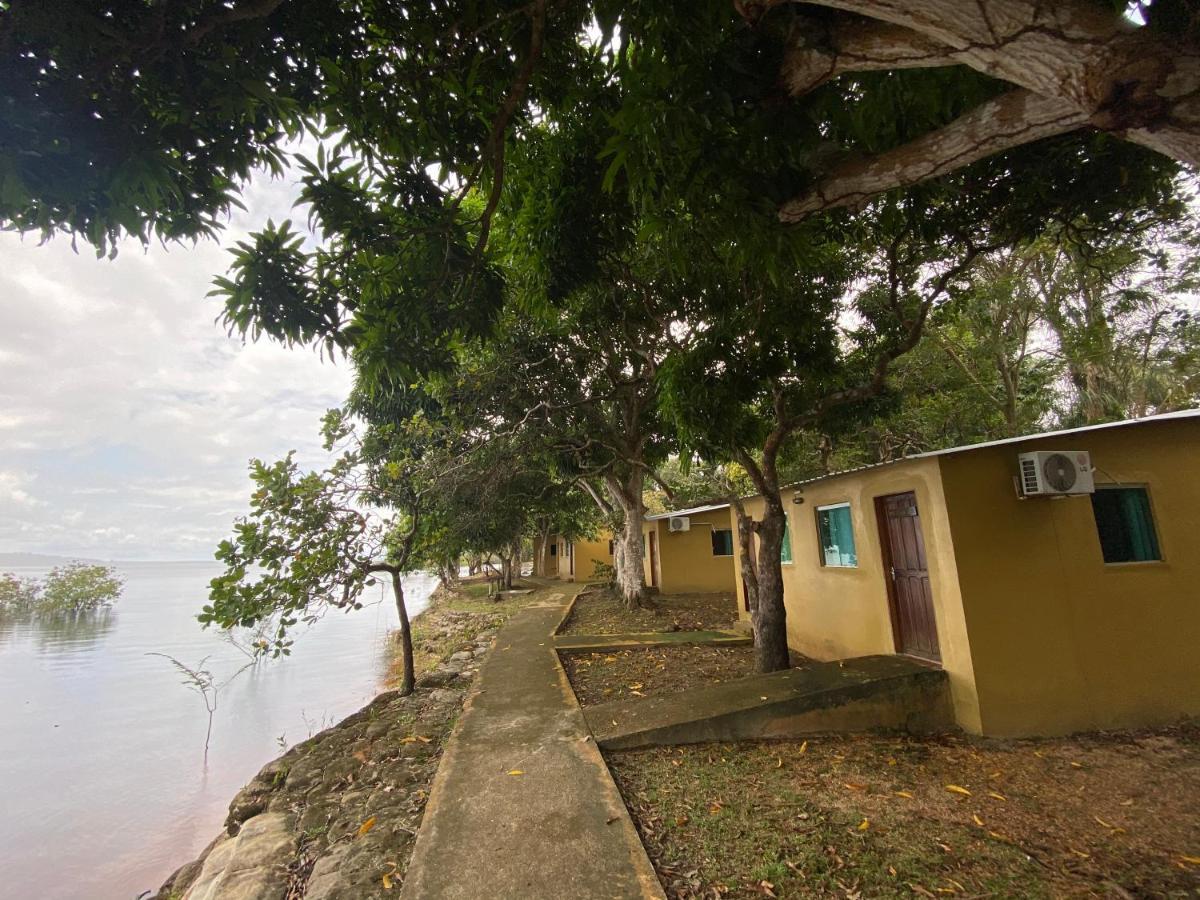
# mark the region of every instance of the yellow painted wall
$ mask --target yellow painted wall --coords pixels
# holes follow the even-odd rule
[[[594,581],[594,563],[598,561],[611,566],[613,561],[612,555],[609,551],[611,532],[603,531],[595,539],[581,538],[570,541],[562,535],[551,535],[549,543],[556,546],[556,554],[552,556],[547,551],[545,573],[547,577],[555,577],[565,581]]]
[[[613,565],[613,556],[610,551],[611,533],[604,530],[596,539],[576,539],[574,543],[575,576],[573,580],[589,582],[605,579],[595,576],[595,563],[602,563],[610,567]]]
[[[940,457],[985,734],[1001,735],[1058,734],[1087,729],[1150,724],[1200,712],[1200,423],[1194,419],[1152,422],[984,449]],[[1017,500],[1012,482],[1018,453],[1030,450],[1085,450],[1091,452],[1098,482],[1147,484],[1163,562],[1104,564],[1089,498]]]
[[[895,651],[875,503],[877,497],[914,490],[924,538],[943,667],[948,672],[956,719],[967,731],[980,731],[980,716],[975,692],[971,645],[963,617],[955,564],[955,548],[945,511],[937,459],[919,459],[832,477],[802,487],[803,504],[792,503],[796,491],[786,490],[783,497],[789,520],[793,562],[782,565],[789,646],[819,661]],[[854,569],[821,566],[815,507],[844,502],[850,503],[858,565]],[[756,518],[762,517],[762,500],[755,498],[746,502],[747,512]],[[740,614],[747,618],[740,575],[735,579]],[[736,515],[731,508],[727,517],[736,529]]]
[[[735,588],[735,556],[714,556],[712,552],[712,533],[714,529],[726,529],[730,527],[728,510],[723,509],[689,516],[691,528],[685,532],[669,532],[667,519],[656,520],[660,578],[659,587],[663,594],[733,592]]]

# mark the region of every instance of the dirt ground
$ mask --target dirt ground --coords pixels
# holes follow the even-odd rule
[[[561,634],[612,634],[679,630],[684,631],[725,629],[731,627],[738,617],[735,598],[729,594],[697,594],[659,595],[652,598],[650,608],[630,611],[624,608],[613,593],[603,588],[595,588],[580,596]]]
[[[807,741],[688,746],[608,754],[609,763],[670,898],[729,897],[1200,897],[1200,724],[1173,728],[1048,740],[998,742],[954,736],[921,739],[893,736],[815,737]]]
[[[687,689],[751,675],[754,670],[754,649],[749,646],[677,645],[673,646],[611,651],[565,652],[561,654],[563,665],[580,704],[584,706],[616,700],[675,693]],[[793,666],[802,667],[809,661],[793,653]]]

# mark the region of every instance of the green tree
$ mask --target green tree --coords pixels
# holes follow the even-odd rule
[[[302,472],[291,455],[270,465],[256,459],[251,462],[251,512],[236,522],[233,537],[220,543],[216,556],[227,568],[210,583],[210,601],[198,616],[202,624],[249,627],[275,616],[278,624],[274,636],[258,645],[259,652],[289,653],[289,630],[302,620],[311,622],[330,609],[360,609],[362,594],[382,575],[389,578],[400,622],[399,639],[402,656],[401,693],[410,693],[414,686],[411,632],[401,576],[417,565],[431,481],[423,458],[425,449],[439,439],[435,428],[423,412],[413,412],[408,419],[370,424],[363,430],[341,411],[329,412],[324,427],[327,448],[342,447],[342,455],[323,471]]]

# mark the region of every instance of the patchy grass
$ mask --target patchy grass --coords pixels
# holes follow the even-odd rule
[[[642,648],[612,651],[576,651],[560,653],[562,663],[579,702],[584,706],[611,701],[666,694],[751,675],[754,671],[754,650],[751,646],[737,647],[681,644],[667,647]],[[793,666],[804,667],[809,661],[797,654],[793,654]]]
[[[612,634],[645,632],[710,630],[731,628],[738,618],[734,595],[718,593],[704,594],[659,595],[652,598],[650,609],[627,610],[611,590],[604,588],[595,588],[580,596],[561,633],[568,634]]]
[[[480,576],[472,579],[464,579],[454,591],[436,590],[428,608],[413,620],[414,667],[417,675],[434,668],[456,651],[471,648],[477,635],[482,632],[499,628],[515,612],[554,589],[561,590],[561,586],[536,582],[522,583],[520,587],[536,588],[532,594],[515,596],[499,601],[488,596],[487,581]],[[401,671],[398,650],[389,668],[388,687],[394,687],[398,684]]]
[[[608,754],[609,763],[670,898],[729,897],[1194,897],[1200,894],[1200,725],[1050,740],[1000,742],[945,736],[931,739],[873,736],[824,737],[777,743],[703,745]]]

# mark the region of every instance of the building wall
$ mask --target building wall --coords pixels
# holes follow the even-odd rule
[[[789,646],[820,661],[895,651],[883,554],[875,508],[875,498],[908,491],[915,492],[925,545],[943,668],[948,672],[956,720],[968,731],[979,732],[980,719],[972,661],[972,649],[963,615],[955,562],[955,547],[945,510],[937,459],[919,459],[832,477],[800,488],[801,504],[793,503],[797,491],[785,490],[783,497],[789,520],[793,562],[782,565]],[[821,562],[815,507],[849,501],[858,567],[825,567]],[[735,578],[740,614],[748,618],[740,573]],[[759,519],[764,503],[756,497],[746,502],[747,513]],[[727,517],[736,530],[736,515],[731,508]]]
[[[984,733],[1000,735],[1061,734],[1079,730],[1148,724],[1200,713],[1200,465],[1200,421],[1192,419],[1141,424],[1030,441],[940,457],[978,692]],[[1089,450],[1098,482],[1147,484],[1163,562],[1104,564],[1091,505],[1087,497],[1018,500],[1012,480],[1020,451]]]
[[[596,575],[595,563],[601,563],[610,567],[613,565],[613,556],[610,550],[610,543],[613,536],[605,530],[595,539],[578,539],[574,541],[575,576],[573,580],[586,582],[601,581],[604,577]]]
[[[665,594],[725,592],[732,593],[735,589],[735,556],[714,556],[712,550],[712,533],[714,529],[726,529],[730,527],[728,510],[717,510],[689,516],[691,529],[685,532],[669,532],[667,519],[654,520],[652,524],[656,526],[659,563],[660,591]]]

